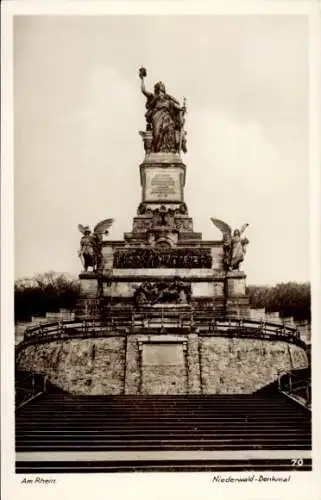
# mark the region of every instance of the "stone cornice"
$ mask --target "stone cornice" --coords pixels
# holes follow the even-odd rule
[[[101,281],[112,281],[114,282],[118,281],[125,282],[148,281],[152,280],[153,281],[172,281],[175,277],[186,281],[199,282],[210,282],[214,281],[221,282],[225,277],[225,272],[211,269],[207,270],[210,271],[207,276],[196,276],[197,272],[201,273],[207,268],[197,268],[188,271],[192,272],[192,270],[195,274],[191,276],[184,275],[184,272],[188,270],[184,268],[177,268],[173,269],[169,268],[160,268],[152,269],[153,271],[160,270],[159,274],[146,274],[146,269],[141,268],[141,274],[130,274],[130,272],[119,275],[114,275],[112,269],[98,273],[94,272],[83,272],[79,274],[79,278],[88,280],[97,279]],[[231,271],[226,277],[230,279],[246,279],[246,275],[241,271]],[[161,273],[165,269],[171,273],[166,275]],[[126,268],[121,271],[127,271]],[[182,274],[179,274],[181,270]]]

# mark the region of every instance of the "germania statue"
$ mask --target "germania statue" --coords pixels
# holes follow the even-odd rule
[[[147,97],[146,105],[147,111],[145,115],[146,121],[146,132],[141,133],[144,139],[145,150],[148,152],[170,152],[174,153],[187,152],[186,141],[186,133],[184,130],[186,107],[186,100],[183,101],[183,106],[173,97],[166,93],[166,89],[163,82],[159,82],[154,85],[154,93],[146,90],[144,79],[147,74],[146,69],[142,67],[139,71],[139,76],[141,80],[141,91]],[[151,141],[148,141],[148,132],[152,133]]]

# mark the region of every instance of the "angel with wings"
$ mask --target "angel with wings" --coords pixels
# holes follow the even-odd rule
[[[80,248],[78,254],[80,258],[84,268],[86,273],[88,269],[91,266],[93,271],[97,271],[100,267],[102,256],[102,248],[103,234],[108,235],[109,233],[108,229],[110,228],[114,221],[114,219],[106,219],[99,223],[94,227],[93,233],[88,226],[84,226],[80,224],[78,226],[79,231],[83,234],[80,241]]]
[[[246,229],[250,224],[245,224],[239,229],[235,229],[233,233],[231,227],[225,222],[215,218],[211,218],[211,220],[216,227],[221,231],[223,235],[224,257],[224,265],[227,270],[238,270],[241,262],[243,262],[246,251],[246,246],[250,241],[246,238],[240,238]]]

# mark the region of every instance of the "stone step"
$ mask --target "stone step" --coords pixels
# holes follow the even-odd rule
[[[42,397],[17,412],[16,425],[16,452],[84,451],[173,450],[246,450],[265,449],[280,450],[311,450],[311,435],[310,422],[311,414],[283,395],[275,397],[250,395],[233,397],[233,395],[185,397],[168,396],[109,396],[105,397],[75,396],[56,393]]]
[[[270,433],[260,432],[251,432],[250,439],[248,432],[237,432],[214,433],[208,432],[204,433],[189,433],[187,440],[186,435],[182,435],[176,432],[140,434],[119,433],[115,434],[106,433],[88,434],[84,432],[75,434],[69,433],[52,434],[48,433],[34,434],[21,433],[17,434],[19,439],[23,439],[24,443],[54,443],[63,442],[70,443],[77,442],[77,444],[84,442],[105,442],[110,444],[127,442],[127,444],[138,443],[155,443],[159,441],[163,442],[183,443],[193,443],[198,442],[201,444],[204,442],[230,442],[235,440],[238,442],[246,441],[247,442],[275,441],[282,442],[293,440],[297,442],[303,441],[311,443],[311,439],[307,433],[301,433],[298,437],[295,430],[283,433],[273,433],[271,430]]]
[[[71,403],[84,402],[88,404],[97,402],[106,404],[111,403],[115,405],[125,404],[127,405],[131,403],[146,405],[151,404],[163,404],[163,402],[174,404],[199,404],[203,405],[210,404],[217,404],[232,401],[233,405],[239,402],[243,405],[250,403],[261,404],[259,403],[269,404],[275,402],[282,404],[286,404],[283,395],[279,393],[275,395],[264,394],[256,397],[255,394],[214,394],[192,395],[182,395],[178,394],[172,395],[159,394],[155,395],[115,395],[72,395],[62,391],[54,393],[47,393],[42,397],[49,401],[59,402],[65,404],[66,402]]]
[[[92,413],[112,416],[113,415],[118,415],[122,413],[125,415],[130,414],[138,414],[141,416],[147,416],[156,411],[158,415],[176,415],[177,413],[189,415],[195,413],[210,416],[216,414],[226,414],[226,411],[230,410],[229,413],[242,414],[262,414],[265,410],[270,412],[269,414],[277,413],[278,414],[282,413],[286,414],[295,412],[291,406],[285,406],[285,408],[280,405],[263,406],[257,405],[242,407],[240,404],[239,407],[229,408],[229,405],[220,405],[204,408],[191,406],[190,410],[187,406],[182,407],[174,406],[166,408],[157,406],[145,408],[141,406],[135,406],[135,405],[128,407],[124,406],[115,408],[111,405],[107,405],[103,407],[99,405],[93,405],[89,406],[80,404],[76,406],[66,405],[56,406],[49,404],[47,408],[36,407],[32,409],[29,409],[28,413],[32,414],[41,413],[46,413],[50,414],[53,407],[56,412],[63,411],[65,415],[68,412],[72,414],[76,410]]]
[[[213,410],[221,408],[227,409],[229,408],[243,408],[244,410],[257,408],[263,410],[269,408],[293,408],[293,402],[289,397],[282,405],[282,401],[271,401],[270,405],[266,402],[245,401],[243,404],[241,400],[234,403],[232,399],[222,401],[209,401],[205,403],[193,402],[190,404],[187,402],[176,403],[173,401],[164,400],[160,403],[154,403],[151,401],[147,401],[146,404],[142,403],[137,403],[136,401],[120,402],[94,400],[88,403],[83,399],[78,399],[72,402],[68,400],[48,400],[45,395],[35,400],[33,408],[40,407],[45,408],[53,405],[60,408],[71,408],[73,409],[78,407],[89,408],[99,407],[105,409],[112,409],[119,410],[132,408],[144,409],[153,411],[155,409],[159,410],[176,409],[179,411],[191,408],[197,410]],[[42,404],[42,400],[46,400],[46,405]],[[172,398],[176,398],[174,394]]]
[[[222,443],[206,443],[196,442],[188,445],[180,442],[176,444],[174,443],[163,443],[158,441],[154,444],[150,443],[138,444],[133,445],[125,443],[117,445],[112,445],[97,443],[88,445],[83,443],[72,445],[64,443],[51,445],[46,443],[32,446],[30,445],[16,445],[16,452],[55,451],[65,451],[63,452],[74,451],[82,452],[89,451],[126,451],[171,450],[179,450],[183,451],[194,450],[253,450],[251,449],[272,450],[286,449],[293,450],[307,450],[311,449],[311,443],[309,440],[298,444],[294,439],[289,442],[271,441],[249,443],[245,441],[241,443],[226,442]]]
[[[200,417],[188,418],[187,423],[197,425],[201,421],[205,421],[214,425],[228,420],[229,422],[236,423],[243,423],[243,424],[259,422],[263,423],[267,423],[271,420],[265,416],[258,416],[258,417],[246,419],[237,417],[215,418],[206,418]],[[110,421],[107,418],[99,419],[91,417],[85,420],[92,425],[99,424],[105,422],[107,425],[112,422],[122,424],[128,421],[134,425],[135,425],[137,419],[131,419],[117,420],[116,418]],[[78,416],[77,419],[71,416],[67,418],[66,417],[49,417],[50,419],[51,425],[59,424],[63,418],[63,421],[68,423],[82,423],[85,419]],[[179,423],[186,420],[181,417],[176,417],[178,418],[167,419],[168,424],[172,424]],[[155,417],[152,419],[147,419],[142,422],[148,426],[148,423],[158,423],[160,420]],[[304,418],[295,418],[294,421],[291,417],[291,425],[300,422],[304,422]],[[36,423],[43,421],[43,417],[36,417],[32,419]],[[275,425],[277,425],[278,419],[275,419]],[[283,422],[289,421],[282,418]]]
[[[213,423],[197,423],[195,427],[191,424],[181,422],[181,423],[163,425],[158,423],[146,426],[145,424],[123,425],[117,424],[110,425],[105,423],[99,426],[99,432],[106,432],[115,433],[120,432],[124,433],[128,432],[137,433],[141,432],[145,434],[155,432],[174,433],[199,432],[213,432]],[[293,429],[306,432],[310,432],[310,424],[304,421],[297,422],[279,424],[276,429],[275,423],[265,422],[240,423],[234,422],[230,422],[226,424],[222,423],[215,423],[215,432],[232,432],[230,431],[241,432],[245,429],[252,433],[258,431],[264,430],[282,433],[290,429],[291,433]],[[48,423],[37,423],[30,425],[21,423],[16,425],[16,434],[28,432],[26,433],[30,434],[34,432],[56,433],[65,432],[75,433],[80,432],[95,433],[98,431],[92,429],[92,425],[80,423],[75,425],[62,422],[55,426]]]

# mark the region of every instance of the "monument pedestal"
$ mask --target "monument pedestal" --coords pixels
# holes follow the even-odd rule
[[[184,192],[186,168],[178,155],[170,153],[157,153],[147,155],[140,167],[142,190],[142,199],[133,222],[132,232],[125,233],[122,241],[103,241],[102,246],[102,256],[100,268],[97,273],[82,273],[81,278],[81,287],[84,304],[83,311],[96,310],[98,306],[106,311],[106,303],[110,307],[127,306],[134,310],[138,307],[148,307],[161,305],[163,310],[184,304],[196,310],[207,310],[218,316],[229,315],[235,317],[243,316],[247,312],[248,302],[245,292],[245,274],[241,271],[225,271],[224,266],[225,247],[222,241],[203,241],[201,233],[193,232],[193,219],[188,214],[188,208],[184,201]]]
[[[160,205],[168,203],[179,205],[184,202],[183,191],[185,184],[186,167],[180,159],[176,157],[172,159],[172,155],[158,154],[153,155],[154,160],[148,156],[140,166],[140,175],[142,190],[142,203],[147,204]]]

